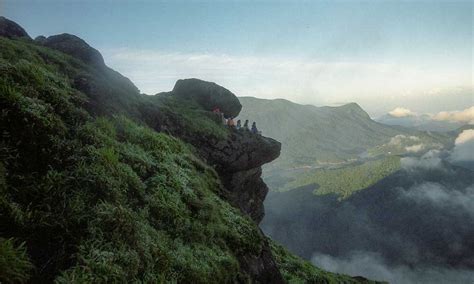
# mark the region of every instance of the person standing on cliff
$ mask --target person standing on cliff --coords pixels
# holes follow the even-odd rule
[[[234,128],[235,127],[235,123],[233,117],[230,117],[227,122],[227,124],[230,128]]]
[[[237,122],[236,129],[239,130],[242,128],[241,124],[241,120],[238,120]]]
[[[259,134],[259,132],[256,126],[256,122],[253,122],[252,125],[251,132],[255,134]]]
[[[223,125],[227,125],[227,121],[225,117],[224,118],[224,113],[220,112],[220,117]]]
[[[245,120],[245,122],[243,128],[243,129],[248,131],[249,129],[249,125],[248,127],[249,121],[250,120]]]

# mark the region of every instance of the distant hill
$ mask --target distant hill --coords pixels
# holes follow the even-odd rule
[[[378,122],[389,125],[395,125],[412,128],[419,130],[426,131],[450,131],[458,128],[462,126],[463,124],[459,122],[441,121],[433,120],[430,116],[426,114],[417,116],[397,117],[393,116],[389,114],[386,114],[376,119]]]
[[[280,158],[268,166],[267,170],[276,170],[334,163],[339,163],[347,160],[356,158],[368,150],[387,143],[397,135],[416,136],[425,142],[447,144],[451,143],[448,135],[424,132],[398,126],[390,126],[372,120],[366,112],[356,103],[352,103],[337,107],[317,107],[309,105],[301,105],[282,99],[269,100],[250,97],[239,97],[243,108],[238,119],[256,121],[259,129],[265,135],[276,139],[282,142],[282,152]]]

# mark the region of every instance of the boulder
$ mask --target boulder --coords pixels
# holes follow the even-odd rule
[[[99,51],[93,48],[80,38],[76,36],[69,34],[65,33],[63,34],[51,36],[45,39],[42,44],[47,47],[57,50],[72,56],[83,61],[84,63],[92,65],[96,67],[105,67],[104,59],[103,58]]]
[[[242,107],[237,97],[231,92],[225,88],[212,82],[209,82],[192,78],[194,79],[185,79],[177,81],[172,92],[176,97],[187,100],[193,100],[205,109],[211,111],[217,107],[223,112],[226,118],[233,117],[237,117]]]
[[[2,16],[0,16],[0,36],[6,37],[9,38],[24,38],[31,39],[30,37],[22,27],[16,23]]]

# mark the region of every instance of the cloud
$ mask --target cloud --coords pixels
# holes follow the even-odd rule
[[[336,257],[324,254],[315,254],[312,258],[312,263],[317,266],[333,272],[346,274],[354,276],[358,276],[362,275],[367,278],[374,280],[387,281],[390,283],[402,284],[445,283],[471,283],[474,278],[474,271],[462,269],[450,269],[443,267],[418,265],[413,267],[409,267],[404,265],[392,265],[387,263],[379,254],[373,252],[357,251],[345,257]]]
[[[466,129],[468,130],[463,130],[463,132],[459,134],[457,138],[455,140],[455,145],[458,145],[467,143],[473,140],[474,140],[474,129]]]
[[[369,60],[345,60],[341,59],[323,60],[316,56],[262,56],[229,54],[169,52],[157,50],[118,48],[120,49],[101,49],[107,64],[131,79],[144,93],[151,94],[170,90],[178,79],[194,77],[216,82],[240,96],[256,96],[262,98],[285,98],[295,102],[329,106],[341,101],[356,101],[373,106],[373,111],[380,112],[380,101],[388,102],[385,98],[392,97],[407,101],[401,96],[407,90],[425,97],[427,90],[437,86],[448,87],[466,85],[463,74],[457,71],[448,76],[442,72],[426,72],[415,64]],[[399,105],[400,101],[390,102]],[[382,96],[380,90],[384,90]]]
[[[474,124],[474,106],[470,107],[461,111],[442,111],[432,116],[433,120],[442,121],[456,122]]]
[[[405,150],[408,152],[417,153],[422,151],[425,150],[426,146],[425,144],[421,143],[422,144],[418,144],[410,146],[405,147]]]
[[[405,157],[401,158],[401,167],[406,170],[410,171],[424,169],[424,170],[437,169],[442,169],[442,160],[440,156],[441,152],[438,150],[430,150],[421,157]]]
[[[459,134],[455,141],[455,145],[452,151],[450,158],[453,161],[474,161],[474,129],[468,129]]]
[[[388,145],[393,146],[401,146],[405,143],[411,143],[415,141],[420,141],[420,138],[416,136],[407,136],[402,134],[398,134],[398,135],[392,137],[388,143]]]
[[[474,217],[474,185],[469,186],[461,190],[449,189],[441,184],[431,182],[428,182],[412,187],[405,191],[404,196],[405,198],[409,198],[418,201],[430,203],[435,206],[447,209],[463,210],[472,217]]]
[[[398,107],[389,112],[389,113],[391,116],[399,118],[403,117],[414,116],[417,114],[413,112],[406,108],[400,107]]]

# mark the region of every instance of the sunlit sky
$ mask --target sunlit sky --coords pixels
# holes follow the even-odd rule
[[[319,105],[337,105],[349,102],[357,102],[373,116],[379,116],[397,107],[407,108],[416,113],[462,110],[474,105],[473,84],[473,5],[471,1],[269,1],[264,2],[244,1],[173,1],[167,2],[145,1],[44,1],[0,0],[0,13],[22,25],[32,37],[67,32],[81,37],[102,53],[107,64],[131,79],[143,93],[152,94],[172,89],[176,79],[194,77],[216,82],[240,96],[254,96],[262,98],[283,98],[299,103]]]

